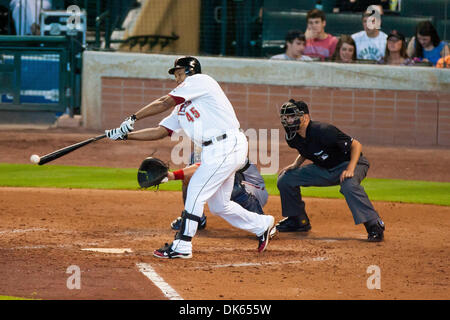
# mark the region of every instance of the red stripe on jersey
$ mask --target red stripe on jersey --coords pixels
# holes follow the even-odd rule
[[[183,103],[185,100],[184,98],[168,94],[170,95],[167,96],[169,96],[175,101],[176,105]]]
[[[162,126],[161,127],[165,128],[168,132],[168,136],[172,136],[173,132],[174,131],[166,127]]]

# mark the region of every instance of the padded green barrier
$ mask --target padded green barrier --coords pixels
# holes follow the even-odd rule
[[[445,19],[450,20],[450,0],[402,0],[401,5],[401,10],[400,12],[402,16],[413,16],[417,15],[428,16],[433,16],[437,20]]]
[[[316,0],[264,0],[264,8],[270,11],[290,11],[294,10],[307,11],[315,8]],[[322,7],[324,12],[331,12],[336,5],[336,0],[322,0]]]
[[[417,24],[422,21],[429,21],[434,24],[434,18],[430,16],[402,17],[404,16],[382,16],[382,20],[381,29],[388,35],[394,29],[401,33],[408,38],[414,36]]]

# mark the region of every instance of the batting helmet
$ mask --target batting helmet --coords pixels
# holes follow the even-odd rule
[[[175,60],[173,68],[169,69],[168,73],[170,74],[174,74],[175,70],[178,69],[185,69],[185,73],[189,76],[194,74],[201,73],[201,67],[200,63],[195,57],[189,56],[185,56],[179,58]]]
[[[309,109],[305,102],[301,101],[296,101],[290,98],[289,102],[284,103],[280,110],[280,119],[282,124],[286,131],[287,139],[289,140],[293,138],[298,130],[300,126],[300,118],[305,114],[309,114]],[[292,117],[295,118],[288,122],[288,117]]]

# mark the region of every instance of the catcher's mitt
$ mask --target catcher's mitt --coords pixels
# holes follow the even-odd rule
[[[147,157],[141,164],[139,168],[137,177],[140,187],[145,188],[154,186],[158,186],[167,176],[168,170],[168,166],[162,160],[151,157]]]

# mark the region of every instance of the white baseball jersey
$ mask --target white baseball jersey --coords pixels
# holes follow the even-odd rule
[[[209,76],[204,74],[196,74],[186,78],[186,80],[168,94],[176,100],[177,105],[169,116],[163,119],[159,124],[173,131],[183,130],[195,144],[201,146],[204,141],[208,141],[226,132],[231,129],[239,129],[240,125],[233,108],[230,102],[217,82]]]

